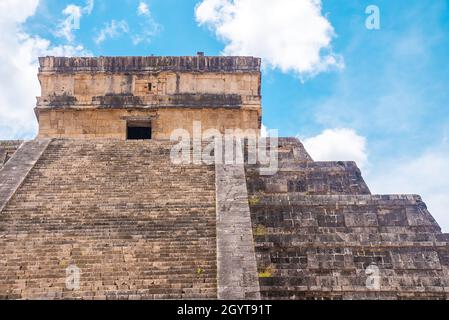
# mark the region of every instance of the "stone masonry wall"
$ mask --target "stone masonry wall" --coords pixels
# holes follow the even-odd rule
[[[40,59],[39,78],[42,90],[37,102],[36,112],[40,125],[39,137],[63,138],[124,138],[125,134],[123,127],[126,123],[122,117],[128,112],[144,115],[155,115],[151,125],[156,127],[155,139],[166,139],[174,129],[191,128],[193,118],[201,118],[205,128],[214,128],[221,130],[234,128],[259,130],[261,125],[261,84],[260,59],[249,57],[198,57],[111,57],[89,58],[62,58],[48,57]],[[92,112],[98,112],[99,116],[92,116]]]
[[[280,171],[272,177],[259,176],[257,166],[247,166],[247,182],[258,266],[261,294],[264,299],[449,299],[449,235],[443,233],[419,196],[408,195],[380,196],[371,195],[357,167],[352,163],[339,162],[319,163],[312,161],[305,151],[293,158],[287,154],[293,155],[280,140],[281,150],[286,149],[280,157]]]
[[[224,132],[225,128],[240,128],[251,129],[259,133],[258,122],[260,112],[252,110],[204,109],[169,109],[147,110],[143,109],[85,110],[40,110],[39,138],[49,137],[60,138],[103,138],[126,139],[126,127],[128,119],[148,119],[151,123],[153,139],[169,139],[174,130],[179,129],[186,130],[192,137],[194,121],[201,121],[202,131],[209,129],[217,129]]]

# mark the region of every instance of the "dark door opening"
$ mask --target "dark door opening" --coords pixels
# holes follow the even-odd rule
[[[136,124],[128,123],[127,128],[127,139],[130,140],[148,140],[152,139],[152,132],[150,124],[144,124],[140,123]]]

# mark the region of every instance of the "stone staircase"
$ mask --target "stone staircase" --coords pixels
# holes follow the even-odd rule
[[[21,145],[24,141],[16,140],[13,140],[9,141],[0,141],[0,170],[12,156]]]
[[[21,144],[0,171],[0,299],[209,299],[222,298],[249,299],[261,297],[265,299],[449,299],[449,235],[443,234],[419,196],[409,195],[376,196],[371,194],[354,162],[314,162],[297,139],[280,139],[279,170],[274,176],[260,175],[260,165],[220,166],[173,164],[170,160],[171,142],[163,141],[77,140],[35,140]],[[79,270],[79,288],[65,282],[73,277],[72,270]]]
[[[46,149],[51,140],[47,139],[36,139],[36,140],[24,142],[12,155],[10,160],[0,169],[0,212],[4,209],[7,204],[21,186],[29,173],[40,158],[42,154]]]
[[[355,164],[350,162],[313,162],[297,140],[296,147],[290,140],[287,144],[280,140],[280,170],[275,176],[263,176],[258,174],[258,166],[246,166],[249,199],[255,242],[261,294],[264,299],[449,299],[449,235],[441,233],[441,229],[430,214],[419,196],[372,196]],[[378,280],[375,287],[366,284],[374,280]],[[372,270],[377,272],[373,277]]]
[[[170,151],[171,143],[151,141],[89,141],[53,140],[28,175],[23,183],[1,213],[0,224],[0,298],[11,299],[206,299],[217,297],[215,179],[214,166],[175,165],[170,162]],[[80,268],[80,288],[75,290],[66,286],[68,266]]]

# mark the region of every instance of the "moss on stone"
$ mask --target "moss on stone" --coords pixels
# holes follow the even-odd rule
[[[252,197],[249,199],[249,203],[251,207],[252,206],[256,205],[260,203],[260,198],[256,196]]]
[[[270,266],[266,268],[258,273],[259,278],[269,278],[273,277],[274,269],[272,266]]]
[[[262,236],[267,235],[268,232],[266,227],[262,225],[258,225],[253,231],[254,236]]]

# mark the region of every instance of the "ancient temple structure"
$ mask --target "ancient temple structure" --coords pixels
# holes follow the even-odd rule
[[[259,133],[261,125],[261,84],[260,59],[249,57],[209,57],[200,54],[190,57],[155,57],[41,58],[39,74],[42,90],[35,111],[39,124],[38,137],[31,141],[0,141],[0,299],[11,299],[449,299],[449,235],[443,233],[418,195],[372,195],[355,162],[317,162],[312,159],[296,138],[279,138],[277,170],[271,174],[262,174],[262,163],[174,163],[170,156],[176,142],[169,139],[177,129],[195,135],[193,123],[201,123],[200,134],[212,129],[224,134],[228,128]]]
[[[177,129],[192,130],[193,121],[201,121],[203,131],[214,127],[224,132],[225,128],[259,129],[261,118],[261,88],[260,59],[248,57],[152,57],[92,58],[72,59],[48,57],[40,59],[39,79],[42,86],[42,96],[38,98],[36,113],[39,123],[39,137],[64,138],[107,138],[126,139],[140,128],[148,128],[146,136],[157,140],[169,139],[172,132]]]

